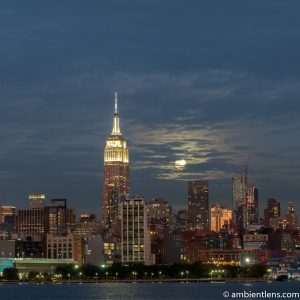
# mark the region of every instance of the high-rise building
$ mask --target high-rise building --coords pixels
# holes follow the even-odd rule
[[[208,180],[192,180],[188,182],[188,209],[190,225],[195,228],[199,228],[201,229],[208,228],[209,224],[208,215],[209,217],[209,195]]]
[[[162,198],[154,198],[147,204],[149,215],[149,223],[152,224],[160,224],[164,225],[169,226],[172,221],[172,208],[168,203],[168,201],[167,201]]]
[[[217,203],[217,204],[212,205],[211,209],[210,218],[210,225],[211,231],[220,232],[222,228],[223,229],[229,229],[232,225],[232,219],[233,213],[232,215],[232,210],[222,205]]]
[[[66,231],[67,219],[67,199],[52,199],[51,202],[51,206],[46,207],[45,210],[45,233],[58,235],[62,235],[67,232]]]
[[[46,198],[45,194],[30,194],[29,197],[29,207],[32,209],[45,207],[45,204]]]
[[[298,225],[297,216],[295,208],[292,202],[290,202],[287,209],[286,214],[285,216],[288,223],[288,228],[292,230],[293,230],[297,229]]]
[[[264,221],[264,225],[267,226],[271,227],[275,229],[279,227],[279,220],[281,215],[280,202],[278,199],[274,198],[269,198],[267,201],[267,209],[265,209],[264,214],[265,218]]]
[[[247,201],[247,228],[250,224],[251,225],[259,224],[259,218],[258,199],[258,188],[254,186],[250,186],[248,190]]]
[[[103,199],[102,206],[103,220],[105,225],[110,228],[115,224],[117,224],[119,200],[120,196],[129,194],[129,156],[126,142],[120,130],[120,123],[118,109],[118,103],[117,92],[115,92],[115,107],[113,123],[113,129],[111,135],[107,138],[104,153],[104,176]]]
[[[44,235],[45,217],[45,209],[43,208],[38,208],[36,209],[19,209],[17,210],[16,221],[16,229],[18,236],[22,238],[30,236],[31,237],[36,237],[41,240],[43,233]]]
[[[234,218],[235,224],[237,224],[240,230],[247,227],[247,212],[246,205],[247,207],[248,187],[248,178],[247,173],[246,171],[238,174],[232,177],[232,194],[233,202]]]
[[[232,193],[234,216],[234,222],[237,226],[240,231],[247,229],[249,225],[259,224],[258,194],[258,188],[253,185],[249,185],[248,178],[248,173],[247,168],[245,170],[237,174],[232,177]]]
[[[121,205],[121,248],[122,262],[139,262],[147,264],[150,264],[151,259],[150,240],[150,235],[149,230],[147,224],[147,210],[144,198],[129,198],[122,201],[120,207]]]
[[[147,205],[148,217],[149,226],[151,239],[151,253],[155,255],[155,263],[160,264],[162,263],[162,259],[164,252],[164,243],[163,243],[165,232],[166,230],[170,230],[173,224],[172,208],[167,201],[162,198],[155,198],[150,201]]]

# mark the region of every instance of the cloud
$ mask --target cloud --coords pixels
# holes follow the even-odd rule
[[[266,121],[240,118],[233,121],[214,124],[196,124],[189,126],[182,123],[160,124],[150,127],[134,126],[130,133],[131,143],[139,145],[139,156],[134,168],[139,169],[156,169],[155,176],[161,179],[185,179],[197,177],[202,178],[206,173],[212,180],[232,176],[233,172],[243,168],[249,154],[251,155],[250,165],[256,176],[262,177],[270,176],[272,171],[275,176],[281,176],[299,167],[296,157],[298,154],[296,149],[300,146],[300,142],[293,139],[300,125],[299,119],[295,118],[277,116]],[[185,172],[177,171],[173,164],[178,158],[187,160],[187,166]],[[156,156],[143,154],[143,149],[154,149]],[[295,156],[295,162],[291,166],[290,159]],[[281,130],[280,143],[278,143],[279,135],[277,130]],[[198,168],[198,172],[191,171]]]

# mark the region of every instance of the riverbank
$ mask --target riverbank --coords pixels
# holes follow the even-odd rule
[[[272,282],[277,280],[272,279],[258,278],[187,278],[185,279],[136,279],[138,280],[133,279],[129,279],[119,280],[115,279],[111,280],[102,280],[104,279],[99,280],[95,279],[75,280],[61,280],[41,281],[37,280],[31,281],[8,281],[6,280],[0,281],[0,284],[81,284],[104,283],[117,283],[115,284],[124,283],[195,283],[199,282],[199,283],[203,282],[208,283],[224,283],[228,282],[233,283],[265,282]]]

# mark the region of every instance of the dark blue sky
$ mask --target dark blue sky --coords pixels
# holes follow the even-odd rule
[[[210,178],[210,200],[231,204],[231,175],[243,168],[250,153],[249,175],[251,179],[260,189],[260,207],[264,208],[267,197],[276,196],[286,205],[288,201],[294,201],[299,211],[300,183],[300,98],[300,20],[299,15],[300,1],[212,1],[159,1],[63,1],[16,1],[0,1],[0,139],[0,202],[26,208],[28,192],[44,192],[49,197],[68,197],[70,206],[78,209],[99,212],[101,201],[104,144],[112,126],[114,88],[119,90],[121,127],[130,149],[132,194],[144,195],[148,200],[155,196],[163,196],[177,208],[187,205],[187,179]],[[181,158],[187,159],[187,168],[182,171],[174,169],[174,161]]]

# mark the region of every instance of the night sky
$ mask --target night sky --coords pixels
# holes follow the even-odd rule
[[[283,212],[289,201],[293,201],[300,212],[300,66],[300,1],[230,1],[174,1],[153,0],[149,1],[84,1],[68,0],[28,1],[1,0],[0,5],[0,137],[0,203],[26,207],[29,192],[44,192],[48,198],[65,197],[78,212],[100,212],[103,174],[103,152],[105,141],[112,129],[114,90],[118,90],[122,134],[127,140],[130,153],[131,187],[132,195],[144,195],[148,201],[153,197],[165,197],[176,209],[187,205],[187,179],[210,179],[210,202],[220,201],[231,206],[231,176],[243,169],[249,156],[249,178],[260,190],[260,210],[264,208],[268,197],[277,197],[283,202]],[[174,168],[176,159],[186,159],[187,167],[182,171]]]

